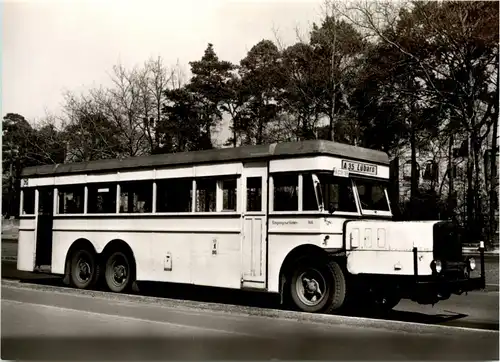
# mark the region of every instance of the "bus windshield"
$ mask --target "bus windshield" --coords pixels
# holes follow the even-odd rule
[[[351,212],[355,213],[358,211],[353,191],[351,179],[335,176],[330,173],[318,173],[317,175],[320,182],[323,200],[318,200],[319,202],[323,201],[323,204],[326,210],[334,210],[340,212]]]
[[[381,181],[366,179],[356,179],[355,184],[358,192],[361,205],[363,211],[379,211],[388,212],[390,211],[389,204],[386,191],[386,183]]]

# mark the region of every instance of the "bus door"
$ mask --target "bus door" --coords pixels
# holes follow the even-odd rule
[[[242,196],[243,201],[242,206],[243,219],[242,246],[242,288],[266,289],[267,257],[267,218],[268,168],[266,162],[253,162],[244,164],[242,175]]]
[[[39,198],[38,203],[36,233],[36,259],[35,266],[38,267],[51,265],[52,251],[52,235],[53,223],[54,201],[54,191],[53,187],[42,187],[38,189],[38,196]]]

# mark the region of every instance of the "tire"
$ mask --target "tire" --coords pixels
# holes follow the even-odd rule
[[[100,266],[94,253],[86,249],[80,249],[72,253],[70,265],[70,285],[79,289],[90,289],[94,287],[99,279],[100,275]]]
[[[133,268],[133,259],[126,253],[119,251],[115,251],[110,253],[105,265],[105,281],[108,289],[113,292],[119,293],[127,291],[130,289],[134,281]]]
[[[318,265],[309,259],[305,261],[300,262],[292,273],[289,285],[289,292],[295,307],[304,312],[319,313],[330,313],[341,308],[344,303],[346,292],[346,281],[342,269],[336,262],[330,261],[322,265]]]

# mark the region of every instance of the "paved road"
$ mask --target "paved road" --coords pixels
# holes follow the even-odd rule
[[[481,291],[459,296],[452,296],[449,300],[440,302],[434,306],[426,305],[420,305],[408,300],[404,300],[385,318],[397,321],[436,324],[493,330],[499,330],[499,305],[498,301],[499,295],[497,291]],[[217,303],[221,305],[235,305],[241,308],[270,308],[283,309],[279,304],[279,299],[273,295],[250,292],[213,289],[201,287],[179,286],[172,286],[156,283],[141,284],[141,295],[165,298],[192,302]],[[41,286],[51,286],[64,287],[60,277],[48,275],[23,272],[17,271],[15,263],[3,261],[2,266],[2,278],[17,280],[27,283],[35,283]],[[356,317],[364,317],[358,313]]]
[[[116,360],[159,359],[169,360],[220,359],[356,359],[483,360],[498,359],[499,331],[485,331],[339,316],[328,316],[282,311],[215,304],[74,290],[57,287],[24,284],[19,282],[2,280],[2,359],[112,359]]]

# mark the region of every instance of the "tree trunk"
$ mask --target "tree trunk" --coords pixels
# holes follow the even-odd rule
[[[393,212],[393,218],[397,221],[401,220],[400,198],[399,179],[399,161],[400,163],[399,157],[396,156],[390,163],[390,196],[391,208]]]
[[[481,202],[481,198],[477,195],[480,190],[480,164],[481,160],[480,155],[480,146],[478,138],[475,131],[472,138],[472,148],[474,160],[474,187],[476,191],[474,195],[474,235],[483,238],[483,223],[484,219],[482,207]]]
[[[470,135],[467,140],[468,144],[467,166],[466,175],[467,182],[466,203],[466,218],[465,222],[469,240],[470,243],[473,236],[474,225],[474,199],[473,176],[473,159],[470,153],[471,149],[470,144]]]
[[[495,122],[493,129],[492,151],[490,157],[490,177],[489,204],[489,241],[493,243],[497,227],[497,223],[495,219],[495,211],[497,207],[498,203],[497,204],[498,196],[496,190],[498,180],[497,179],[498,174],[496,165],[497,151],[497,131],[498,129],[497,122]]]
[[[334,141],[334,114],[332,113],[330,117],[329,131],[328,136],[329,134],[329,139],[330,141]]]
[[[258,124],[258,131],[256,143],[257,144],[259,145],[262,144],[263,140],[263,121],[260,117],[259,119]]]
[[[497,140],[498,126],[499,112],[498,107],[498,103],[494,103],[495,110],[492,115],[493,125],[493,129],[490,164],[490,180],[489,184],[490,188],[489,193],[489,239],[492,244],[494,241],[494,236],[496,232],[497,227],[497,223],[495,219],[495,211],[497,207],[498,195],[496,195],[496,188],[498,180],[498,174],[496,162],[497,156],[497,149],[498,145]],[[497,79],[496,86],[495,99],[498,100],[499,96],[499,79],[500,75],[497,71]],[[497,63],[498,61],[498,54],[497,56]]]
[[[335,63],[336,48],[337,32],[337,24],[336,15],[334,11],[332,11],[331,16],[333,20],[334,27],[332,43],[331,63],[330,74],[332,82],[332,101],[330,122],[329,133],[330,140],[334,142],[334,133],[336,105],[336,92],[337,84],[336,86]]]
[[[417,215],[418,208],[417,201],[418,197],[418,193],[419,173],[416,155],[416,136],[414,128],[412,123],[410,133],[411,160],[411,182],[410,205],[411,209],[410,212],[412,221]]]
[[[452,133],[450,136],[448,152],[448,190],[449,188],[448,195],[448,212],[449,218],[453,218],[454,212],[454,175],[453,171],[454,167],[453,160],[453,147],[454,137]]]

